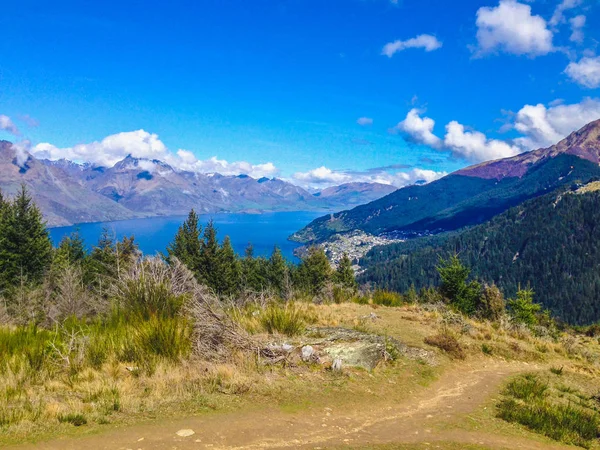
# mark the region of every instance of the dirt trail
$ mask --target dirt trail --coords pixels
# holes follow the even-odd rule
[[[289,413],[282,412],[279,408],[256,411],[221,414],[178,420],[169,420],[112,431],[99,435],[77,438],[70,438],[32,445],[17,447],[23,449],[65,450],[86,449],[134,450],[189,449],[230,449],[321,448],[396,443],[430,443],[432,447],[447,442],[482,445],[492,448],[530,449],[553,448],[569,448],[520,438],[499,436],[482,432],[471,432],[458,429],[447,431],[440,426],[460,418],[481,408],[498,390],[500,383],[509,375],[536,368],[523,363],[489,362],[471,366],[465,365],[445,373],[439,380],[400,405],[367,404],[350,411],[332,405],[327,408]],[[175,432],[183,429],[195,430],[195,435],[180,438]]]

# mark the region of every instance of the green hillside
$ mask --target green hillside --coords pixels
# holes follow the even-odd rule
[[[361,281],[394,290],[407,291],[413,283],[417,289],[437,283],[439,278],[435,269],[440,257],[458,253],[462,261],[472,269],[473,275],[488,283],[494,282],[508,295],[514,295],[519,285],[529,285],[536,291],[536,299],[558,316],[571,323],[584,324],[600,321],[600,191],[593,189],[568,190],[564,189],[526,202],[505,212],[486,223],[466,230],[373,249],[362,261],[368,268],[361,276]]]
[[[337,233],[358,229],[373,234],[394,231],[416,232],[425,231],[455,230],[462,227],[481,223],[529,199],[542,195],[562,186],[567,186],[576,182],[585,182],[600,175],[600,167],[592,162],[573,155],[563,153],[553,157],[542,158],[530,167],[522,177],[508,177],[501,180],[453,174],[423,186],[412,186],[399,190],[376,201],[350,210],[318,218],[303,229],[293,235],[292,239],[301,242],[321,241]]]

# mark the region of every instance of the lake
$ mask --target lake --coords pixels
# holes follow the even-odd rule
[[[269,256],[275,245],[279,246],[284,256],[291,261],[297,261],[293,254],[294,249],[300,245],[286,240],[290,235],[323,214],[315,212],[277,212],[260,214],[214,214],[201,216],[202,226],[212,218],[218,231],[219,240],[223,239],[227,234],[230,238],[234,249],[238,254],[243,255],[248,243],[253,243],[255,256]],[[186,216],[174,216],[127,220],[110,222],[86,223],[73,226],[51,228],[49,232],[54,245],[58,245],[62,238],[69,235],[77,229],[89,249],[95,245],[104,227],[108,227],[113,235],[120,239],[124,236],[134,235],[141,251],[147,255],[152,255],[158,252],[165,252],[167,246],[173,239],[176,233]]]

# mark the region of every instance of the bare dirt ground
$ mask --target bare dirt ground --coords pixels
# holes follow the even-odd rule
[[[374,403],[362,404],[346,400],[343,407],[334,405],[287,413],[277,406],[173,420],[158,420],[152,423],[112,430],[101,434],[82,437],[70,437],[53,441],[14,447],[19,449],[68,450],[83,449],[140,450],[169,449],[264,449],[297,448],[323,449],[328,448],[370,448],[389,445],[393,448],[473,448],[513,449],[572,448],[524,433],[500,433],[484,429],[472,429],[455,425],[486,408],[508,376],[541,368],[531,364],[490,360],[476,360],[446,371],[437,381],[417,392],[404,402],[396,404],[379,400]],[[185,437],[176,434],[182,430],[193,430],[195,434]]]

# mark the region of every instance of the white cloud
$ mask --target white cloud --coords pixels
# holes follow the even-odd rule
[[[422,34],[417,37],[402,41],[403,40],[398,40],[386,44],[382,50],[382,54],[387,56],[390,58],[396,53],[411,48],[421,48],[428,52],[436,50],[442,47],[442,43],[434,36],[426,34]]]
[[[514,141],[519,145],[527,150],[551,146],[588,123],[595,120],[600,119],[600,99],[586,98],[582,102],[574,104],[563,104],[547,107],[543,104],[531,105],[526,105],[517,113],[513,127],[523,135]]]
[[[200,160],[190,151],[180,149],[176,155],[169,155],[165,161],[178,169],[200,173],[218,173],[224,175],[234,175],[245,174],[254,178],[269,177],[277,175],[279,171],[273,163],[269,162],[261,164],[254,164],[244,161],[229,162],[225,160],[219,159],[215,156],[205,160]]]
[[[571,62],[564,71],[571,79],[584,87],[592,89],[600,87],[600,56],[594,57],[584,57],[578,62]]]
[[[311,189],[323,189],[327,187],[353,182],[361,182],[378,183],[392,185],[396,187],[403,187],[414,183],[418,181],[430,182],[445,176],[447,172],[438,172],[416,168],[402,172],[394,172],[386,170],[370,170],[362,172],[340,171],[332,170],[324,166],[305,172],[300,172],[293,175],[293,182],[297,183]]]
[[[396,127],[396,129],[408,135],[410,139],[418,143],[427,145],[438,149],[442,144],[442,140],[433,134],[433,129],[435,125],[435,121],[430,118],[420,116],[421,111],[413,107],[409,112],[404,120],[399,123]]]
[[[153,159],[164,159],[168,152],[166,147],[156,134],[152,134],[142,130],[123,132],[106,137],[101,141],[88,144],[80,144],[66,148],[59,148],[49,143],[41,143],[32,148],[33,156],[54,160],[64,158],[72,161],[87,162],[110,167],[130,154],[135,157]]]
[[[0,130],[5,131],[16,136],[20,134],[19,130],[9,117],[5,115],[0,115]]]
[[[166,162],[177,169],[205,173],[217,172],[226,175],[246,174],[258,178],[265,176],[272,176],[278,174],[278,169],[270,162],[256,165],[243,161],[230,162],[213,157],[205,160],[199,160],[192,152],[185,150],[180,150],[175,154],[169,151],[158,135],[149,133],[143,130],[119,133],[89,144],[81,144],[71,147],[59,148],[49,143],[40,143],[29,150],[34,156],[51,160],[66,159],[78,162],[87,162],[103,166],[110,167],[130,154],[135,158],[156,159]]]
[[[553,33],[547,27],[546,21],[540,16],[532,15],[530,6],[518,2],[514,0],[501,0],[497,7],[481,7],[477,12],[476,24],[478,29],[477,34],[478,45],[476,51],[479,56],[500,51],[517,55],[526,55],[532,57],[546,54],[554,50],[552,41]]]
[[[583,0],[563,0],[556,8],[553,15],[549,21],[549,24],[554,27],[560,24],[565,22],[564,12],[568,10],[572,9],[582,4]]]
[[[361,118],[357,119],[357,124],[362,125],[360,126],[372,125],[373,123],[373,119],[368,117],[359,117]]]
[[[578,43],[582,43],[584,40],[584,35],[583,28],[586,23],[586,15],[578,15],[578,16],[571,18],[569,22],[570,22],[571,28],[572,33],[570,37],[570,41]]]
[[[493,139],[488,139],[485,134],[477,131],[466,131],[464,126],[456,121],[452,121],[446,125],[446,135],[444,139],[444,146],[452,152],[453,156],[467,160],[477,162],[498,159],[513,156],[523,152],[520,148],[499,140]]]

